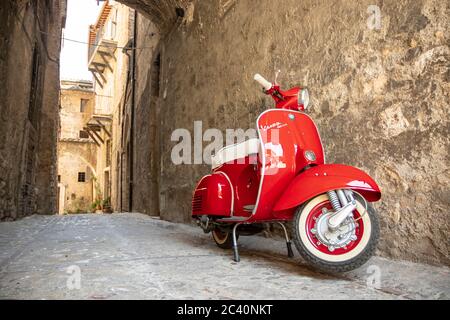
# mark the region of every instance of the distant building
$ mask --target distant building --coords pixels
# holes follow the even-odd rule
[[[131,130],[132,122],[129,112],[129,107],[132,102],[132,77],[130,65],[132,60],[132,50],[127,48],[132,47],[132,40],[134,24],[134,10],[115,1],[105,1],[102,5],[96,24],[90,26],[89,34],[88,67],[92,73],[95,80],[94,87],[96,103],[94,112],[91,118],[86,121],[85,125],[87,129],[95,138],[99,146],[97,150],[97,178],[100,193],[99,197],[110,203],[113,210],[120,211],[132,210],[130,205],[132,178],[132,144],[129,132]]]
[[[97,159],[97,179],[100,184],[103,198],[111,200],[111,206],[114,211],[137,211],[157,217],[169,197],[178,196],[169,190],[160,193],[161,159],[161,129],[160,106],[163,89],[161,81],[161,57],[162,49],[159,45],[160,35],[157,26],[136,11],[116,1],[104,1],[95,24],[90,26],[89,33],[88,67],[95,79],[94,88],[96,95],[95,112],[87,127],[97,132],[100,137]],[[164,21],[159,21],[165,26],[170,25],[176,10],[169,5],[159,6],[155,1],[154,7]],[[170,204],[176,206],[176,201]]]
[[[60,136],[58,144],[58,211],[60,214],[64,213],[89,212],[96,195],[96,179],[97,147],[94,135],[86,129],[85,125],[91,118],[94,112],[95,98],[93,89],[93,85],[91,81],[78,81],[62,80],[61,85]]]

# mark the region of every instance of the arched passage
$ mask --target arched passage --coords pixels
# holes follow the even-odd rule
[[[160,30],[162,34],[168,32],[179,17],[184,17],[184,11],[188,5],[192,1],[188,0],[168,0],[164,1],[152,0],[119,0],[119,2],[131,7],[144,15],[152,21]]]
[[[65,144],[65,150],[61,151],[58,158],[58,207],[59,214],[66,212],[86,212],[90,211],[93,200],[95,197],[95,186],[97,174],[96,173],[95,162],[89,160],[92,155],[88,151],[76,146],[72,146]]]

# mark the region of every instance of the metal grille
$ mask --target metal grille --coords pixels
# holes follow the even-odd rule
[[[78,182],[85,182],[86,180],[86,173],[84,172],[78,172]]]
[[[195,212],[200,212],[202,209],[202,196],[200,195],[195,195],[192,202],[192,211]]]

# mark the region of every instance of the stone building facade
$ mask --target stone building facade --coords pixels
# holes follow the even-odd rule
[[[155,111],[159,92],[159,80],[158,59],[154,58],[155,50],[159,42],[159,30],[150,20],[128,7],[115,1],[105,1],[96,25],[92,26],[89,38],[91,44],[102,45],[96,49],[91,49],[92,57],[89,67],[95,77],[96,109],[101,113],[110,117],[112,138],[104,137],[111,142],[110,153],[105,150],[98,153],[98,175],[104,174],[104,190],[108,190],[113,210],[118,211],[137,211],[151,215],[159,215],[158,203],[152,200],[159,199],[157,184],[159,177],[156,164],[159,164],[159,143],[156,143],[159,128]],[[102,165],[105,153],[112,158],[108,165]],[[138,43],[146,44],[134,50]],[[114,35],[110,33],[114,24]],[[103,50],[104,59],[99,55]],[[145,107],[148,102],[152,107]],[[105,187],[110,182],[110,188]],[[139,109],[139,105],[145,106]]]
[[[86,124],[91,118],[94,113],[95,97],[93,89],[93,85],[91,81],[80,81],[62,80],[61,87],[60,134],[58,144],[58,209],[59,214],[66,213],[88,212],[92,210],[91,206],[94,201],[96,194],[97,148],[100,144],[94,140],[95,136],[91,138],[91,134],[85,128]]]
[[[89,69],[92,73],[95,80],[94,86],[96,99],[94,114],[86,125],[99,142],[97,150],[97,180],[100,186],[101,198],[109,202],[115,211],[131,211],[130,201],[131,189],[131,169],[129,156],[131,153],[129,139],[131,130],[130,113],[132,83],[131,65],[133,57],[132,49],[126,49],[132,46],[132,42],[135,11],[127,6],[114,1],[104,1],[95,25],[91,25],[89,33]]]
[[[139,10],[136,21],[136,56],[133,133],[132,166],[133,174],[132,209],[174,221],[189,222],[192,190],[200,177],[210,171],[207,165],[172,165],[170,154],[175,143],[170,140],[174,129],[183,128],[193,132],[193,121],[202,121],[203,129],[252,128],[260,112],[272,106],[272,101],[262,93],[251,77],[258,71],[270,79],[279,68],[282,72],[279,78],[284,87],[303,85],[310,87],[313,108],[311,114],[317,123],[326,151],[327,162],[353,165],[365,170],[379,182],[383,192],[383,200],[375,205],[383,222],[379,255],[432,263],[450,264],[449,223],[450,191],[449,144],[449,78],[450,72],[449,5],[446,1],[432,0],[370,1],[347,2],[280,0],[250,0],[174,1],[161,5],[149,0],[120,0]]]
[[[66,11],[66,0],[47,0],[43,1],[31,0],[5,0],[0,2],[0,172],[0,220],[11,220],[34,213],[50,214],[56,212],[57,200],[57,170],[56,165],[57,139],[59,124],[59,55],[61,43],[61,33],[65,23]]]

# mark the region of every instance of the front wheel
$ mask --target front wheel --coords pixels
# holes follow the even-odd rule
[[[298,208],[296,212],[293,227],[293,238],[295,245],[301,256],[315,267],[324,271],[331,272],[346,272],[357,268],[365,263],[374,253],[378,242],[379,234],[379,223],[377,215],[373,207],[369,204],[366,212],[364,199],[355,196],[356,204],[356,209],[350,217],[346,219],[337,230],[329,230],[327,223],[329,217],[333,212],[332,206],[327,195],[323,194],[314,198],[304,205]]]

